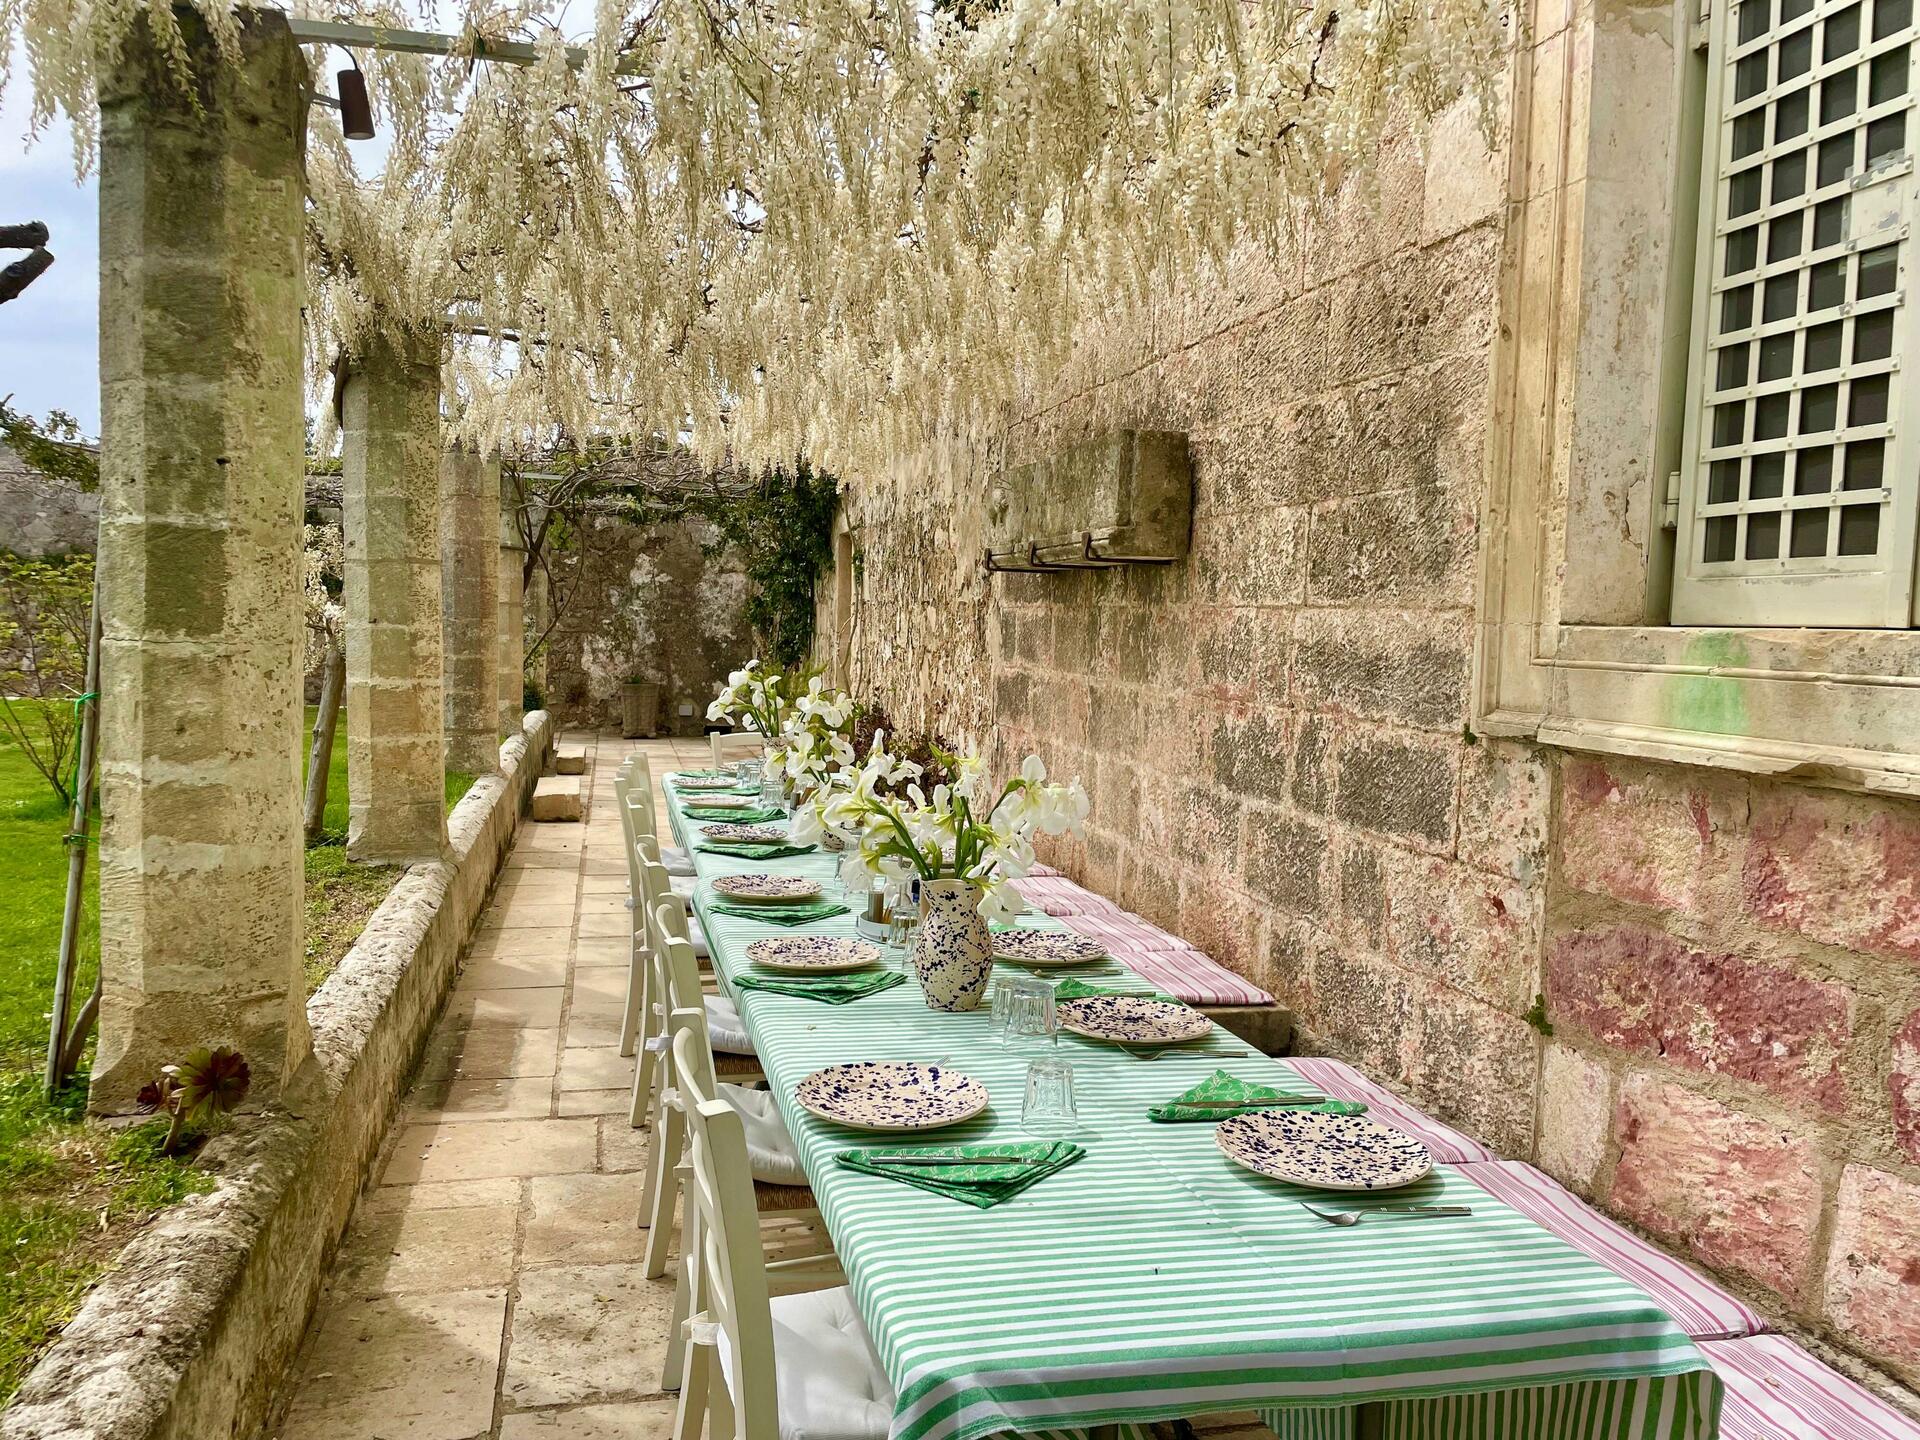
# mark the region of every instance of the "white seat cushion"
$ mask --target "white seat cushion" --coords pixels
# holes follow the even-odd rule
[[[752,1056],[758,1054],[733,1001],[722,996],[706,994],[703,998],[706,1011],[710,1044],[715,1051],[731,1054]]]
[[[780,1440],[886,1440],[897,1399],[845,1286],[835,1288],[773,1298],[771,1305]],[[730,1390],[736,1392],[734,1359],[724,1338],[719,1347],[721,1367]]]
[[[804,1186],[809,1183],[796,1146],[779,1115],[771,1092],[723,1082],[718,1087],[719,1097],[739,1113],[742,1119],[752,1176],[757,1181],[785,1185]]]
[[[662,844],[659,848],[660,862],[670,876],[692,876],[696,874],[696,870],[688,852],[682,848]]]
[[[701,923],[698,918],[690,914],[688,918],[688,939],[697,958],[711,959],[711,951]]]
[[[684,901],[690,901],[695,893],[698,883],[697,879],[690,875],[677,875],[669,874],[669,885],[672,893]]]

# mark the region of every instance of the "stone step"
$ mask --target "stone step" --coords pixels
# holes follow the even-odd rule
[[[553,768],[558,775],[583,775],[587,769],[586,745],[578,743],[565,743],[554,746]]]
[[[579,776],[555,775],[541,778],[537,781],[531,803],[530,819],[541,822],[580,822],[583,817],[581,782]]]

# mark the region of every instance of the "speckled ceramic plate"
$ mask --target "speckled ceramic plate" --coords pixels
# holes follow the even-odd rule
[[[763,824],[744,824],[724,822],[705,824],[701,831],[707,839],[737,843],[783,843],[788,837],[785,827]]]
[[[703,791],[732,789],[738,784],[737,778],[732,776],[687,777],[675,776],[673,782],[677,789],[688,791]]]
[[[741,810],[762,808],[762,800],[757,796],[730,794],[701,794],[694,803],[694,808],[720,810]]]
[[[795,1089],[795,1098],[804,1109],[821,1118],[852,1129],[876,1132],[920,1131],[953,1125],[972,1118],[986,1109],[990,1097],[985,1084],[948,1067],[912,1062],[860,1062],[829,1067],[805,1077]]]
[[[802,876],[777,874],[765,872],[749,872],[742,874],[717,877],[712,883],[713,892],[727,899],[744,902],[791,903],[817,899],[822,891],[819,882]]]
[[[1070,933],[1034,930],[1010,930],[993,934],[992,941],[994,958],[1034,968],[1061,968],[1094,962],[1107,956],[1106,947],[1098,940]]]
[[[1056,1008],[1061,1028],[1086,1037],[1126,1045],[1170,1045],[1199,1039],[1211,1032],[1212,1022],[1204,1014],[1185,1005],[1136,996],[1100,995],[1060,1002]]]
[[[1420,1140],[1363,1116],[1277,1110],[1238,1114],[1215,1128],[1216,1144],[1227,1157],[1255,1173],[1309,1188],[1346,1191],[1382,1190],[1401,1187],[1423,1178],[1432,1170],[1432,1157]]]
[[[772,970],[813,973],[828,973],[866,969],[878,964],[882,958],[880,949],[871,943],[847,937],[815,936],[768,937],[748,945],[746,955],[754,963]]]

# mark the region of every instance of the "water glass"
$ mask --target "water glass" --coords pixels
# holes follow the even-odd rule
[[[990,997],[990,1022],[992,1036],[1004,1046],[1007,1042],[1007,1035],[1012,1009],[1013,981],[1004,975],[996,975],[993,979]]]
[[[1040,977],[1025,976],[1014,979],[1011,983],[1004,1044],[1020,1050],[1038,1049],[1048,1052],[1057,1045],[1058,1026],[1053,983]]]
[[[1078,1128],[1072,1065],[1068,1060],[1056,1057],[1035,1059],[1029,1064],[1021,1120],[1022,1128],[1032,1134],[1053,1137],[1071,1134]]]
[[[766,766],[762,759],[744,759],[736,762],[734,769],[736,786],[743,791],[749,786],[758,789],[762,787]]]

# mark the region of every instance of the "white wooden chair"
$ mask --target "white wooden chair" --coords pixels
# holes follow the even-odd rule
[[[633,846],[639,881],[630,940],[629,963],[621,1030],[623,1054],[638,1054],[630,1108],[630,1124],[639,1129],[655,1107],[658,1070],[665,1045],[666,1017],[670,1008],[659,961],[660,934],[654,908],[665,903],[675,911],[675,936],[689,942],[699,966],[708,952],[705,940],[686,911],[687,902],[659,863],[653,837],[641,835]],[[751,1045],[736,1012],[716,995],[715,1046],[730,1053],[751,1054]]]
[[[726,770],[739,760],[761,758],[765,753],[767,740],[758,733],[751,731],[715,732],[709,735],[713,770]]]
[[[703,992],[691,949],[679,931],[684,919],[666,902],[655,907],[656,938],[650,991],[658,1011],[662,1036],[667,1035],[673,1010],[699,1011],[706,1019],[699,1042],[704,1074],[717,1077],[721,1096],[741,1111],[753,1143],[753,1174],[764,1185],[759,1199],[766,1213],[810,1212],[814,1204],[798,1154],[768,1091],[745,1088],[765,1076],[735,1007],[722,996]],[[652,1079],[648,1096],[653,1138],[642,1196],[642,1221],[649,1229],[643,1271],[650,1279],[665,1272],[679,1183],[675,1173],[683,1158],[684,1120],[677,1098],[678,1077],[669,1063]],[[644,1098],[637,1069],[634,1102]]]
[[[844,1285],[774,1297],[772,1281],[795,1282],[813,1262],[768,1263],[763,1254],[741,1116],[706,1085],[697,1056],[702,1017],[696,1010],[675,1012],[672,1051],[687,1122],[686,1215],[683,1260],[689,1307],[674,1440],[714,1440],[885,1440],[897,1399]]]
[[[660,861],[672,876],[688,878],[695,876],[696,870],[689,851],[670,844],[668,839],[660,835],[657,810],[654,803],[651,785],[629,784],[626,802],[632,811],[632,822],[635,834],[655,837],[660,849]]]

